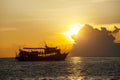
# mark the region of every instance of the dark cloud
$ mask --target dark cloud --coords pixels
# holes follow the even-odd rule
[[[114,43],[115,37],[113,37],[113,33],[114,34],[118,33],[120,29],[118,29],[115,25],[114,29],[115,27],[114,31],[108,31],[106,28],[102,27],[101,26],[101,30],[95,29],[91,26],[90,25],[86,25],[80,30],[79,35],[79,37],[77,38],[74,37],[75,42],[76,42],[73,47],[72,54],[72,55],[77,56],[86,56],[84,57],[90,56],[88,57],[93,56],[93,57],[95,56],[99,57],[100,56],[120,56],[120,44],[118,43]]]

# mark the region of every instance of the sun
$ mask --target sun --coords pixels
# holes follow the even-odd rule
[[[74,42],[74,39],[72,37],[73,35],[77,36],[78,33],[81,28],[82,28],[84,24],[76,23],[71,24],[69,25],[70,29],[66,32],[64,32],[65,36],[71,41]]]

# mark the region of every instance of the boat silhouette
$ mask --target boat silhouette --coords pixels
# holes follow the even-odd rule
[[[45,46],[44,48],[33,48],[25,47],[21,49],[19,49],[19,53],[16,55],[16,59],[19,61],[60,61],[65,60],[65,59],[69,53],[67,52],[61,53],[61,49],[59,49],[56,47],[50,47],[46,45]]]

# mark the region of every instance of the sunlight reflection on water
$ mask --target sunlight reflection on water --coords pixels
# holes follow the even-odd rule
[[[70,57],[63,61],[42,62],[36,61],[38,62],[19,62],[14,59],[0,59],[0,80],[93,80],[97,79],[102,80],[112,80],[112,79],[116,80],[120,79],[120,67],[119,69],[120,63],[120,58],[118,57],[100,57],[102,58],[96,57]]]

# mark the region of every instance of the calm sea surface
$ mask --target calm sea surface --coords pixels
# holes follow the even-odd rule
[[[120,80],[120,57],[68,57],[65,61],[61,61],[43,62],[35,61],[37,62],[20,62],[14,59],[10,58],[2,59],[1,57],[0,62],[0,80]]]

